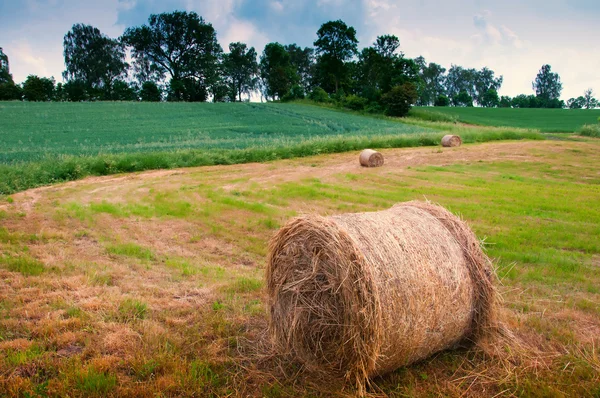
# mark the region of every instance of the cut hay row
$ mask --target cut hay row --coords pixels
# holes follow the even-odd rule
[[[472,342],[489,331],[495,317],[495,275],[490,261],[482,251],[478,240],[465,223],[442,207],[427,203],[415,201],[397,205],[385,211],[323,217],[310,215],[293,219],[278,232],[271,241],[267,272],[271,332],[277,348],[296,357],[310,370],[345,377],[363,390],[369,377],[383,374],[424,358],[462,342]]]

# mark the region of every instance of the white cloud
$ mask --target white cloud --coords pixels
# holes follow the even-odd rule
[[[527,43],[524,43],[519,37],[519,36],[507,27],[505,25],[501,25],[500,28],[502,32],[502,35],[504,39],[505,40],[513,45],[514,47],[519,49],[524,47]]]
[[[35,52],[29,42],[25,40],[20,40],[9,43],[4,49],[5,53],[10,54],[10,58],[9,59],[11,72],[17,82],[24,80],[28,74],[33,74],[42,77],[49,77],[50,74],[46,59]],[[55,78],[61,78],[58,74]],[[26,74],[21,71],[27,71]]]
[[[242,21],[232,18],[230,27],[219,36],[219,40],[223,48],[227,53],[228,49],[229,43],[236,42],[244,42],[249,46],[253,46],[260,55],[265,45],[271,40],[258,30],[258,28],[253,24],[246,21]]]
[[[270,3],[270,7],[277,12],[281,12],[284,10],[284,6],[282,2],[280,1],[273,1]]]

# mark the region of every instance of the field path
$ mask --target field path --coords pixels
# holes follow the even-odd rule
[[[76,191],[79,198],[88,201],[106,197],[116,201],[124,193],[130,193],[150,181],[163,181],[167,186],[188,183],[190,178],[199,173],[211,173],[235,175],[237,179],[247,178],[247,183],[255,182],[267,186],[271,183],[288,182],[306,178],[322,178],[341,173],[369,173],[373,171],[362,167],[358,163],[358,153],[346,153],[279,161],[267,163],[254,163],[226,166],[213,166],[152,171],[105,177],[90,177],[80,180],[62,184],[32,189],[12,195],[16,203],[24,211],[29,211],[39,201],[48,196],[64,195],[68,197],[70,192]],[[536,161],[531,149],[547,152],[562,151],[566,145],[577,145],[553,141],[528,141],[526,142],[501,142],[465,145],[458,148],[434,148],[430,147],[381,150],[385,158],[385,165],[380,171],[400,171],[407,168],[424,165],[441,166],[459,163],[490,162],[501,160],[527,162]],[[232,189],[240,184],[224,184],[224,189]]]

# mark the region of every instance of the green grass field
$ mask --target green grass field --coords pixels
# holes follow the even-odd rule
[[[366,116],[304,104],[271,104],[241,103],[229,104],[191,103],[32,103],[0,102],[0,194],[7,194],[38,186],[79,179],[91,175],[105,175],[126,172],[196,166],[258,162],[363,149],[368,147],[381,148],[427,146],[438,145],[444,132],[460,133],[464,142],[478,142],[503,139],[542,138],[539,133],[511,128],[464,129],[454,124],[432,124],[417,120],[406,120],[406,124],[390,118]]]
[[[415,110],[420,111],[418,110],[442,113],[456,118],[461,122],[471,124],[486,126],[498,126],[537,129],[543,132],[577,132],[586,124],[597,124],[600,116],[600,110],[591,110],[577,109],[573,110],[561,109],[524,109],[502,108],[477,108],[473,107],[469,108],[455,107],[416,107]]]
[[[283,146],[305,141],[316,137],[323,138],[339,136],[378,136],[423,133],[426,129],[386,120],[346,114],[312,106],[293,104],[270,104],[247,103],[238,104],[208,103],[134,103],[130,102],[68,103],[28,103],[10,102],[0,104],[0,141],[3,145],[0,154],[0,163],[9,163],[19,161],[34,161],[48,156],[67,155],[88,155],[169,151],[191,149],[244,149],[252,147]]]

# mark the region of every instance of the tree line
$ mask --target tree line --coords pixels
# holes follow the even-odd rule
[[[543,65],[532,84],[535,95],[520,95],[513,98],[497,95],[504,79],[486,66],[480,70],[453,65],[447,70],[439,64],[427,62],[422,56],[414,59],[407,58],[400,50],[400,41],[395,35],[381,35],[369,46],[359,50],[356,30],[340,20],[326,22],[319,29],[312,48],[274,42],[267,44],[260,55],[254,48],[240,42],[231,43],[226,54],[220,46],[213,26],[194,12],[175,11],[150,16],[146,24],[127,28],[120,38],[111,38],[89,25],[75,24],[63,39],[65,70],[62,77],[65,83],[56,83],[54,79],[30,75],[22,85],[15,84],[10,73],[8,58],[0,47],[0,100],[55,101],[197,101],[234,102],[249,99],[252,93],[257,93],[262,99],[287,101],[308,98],[317,102],[331,102],[351,109],[400,115],[406,114],[411,105],[506,107],[591,108],[599,106],[590,88],[583,96],[564,102],[560,99],[562,84],[557,73],[552,72],[550,65]],[[128,53],[132,63],[126,62]]]

